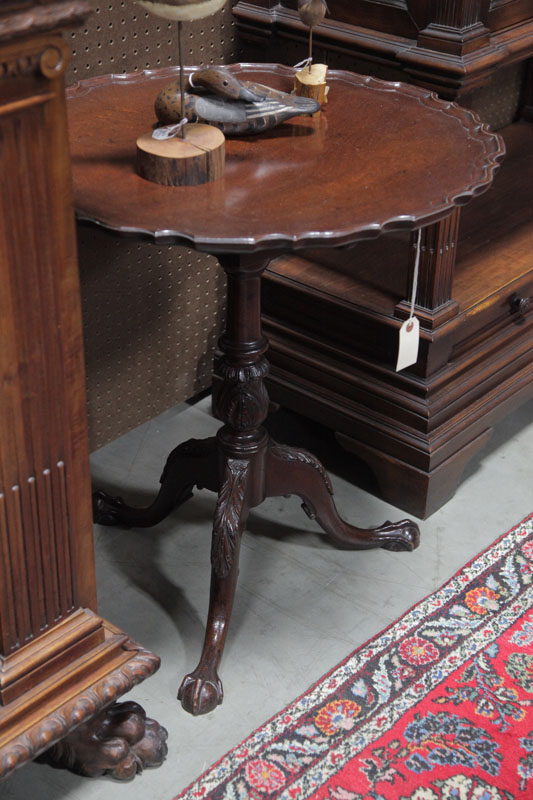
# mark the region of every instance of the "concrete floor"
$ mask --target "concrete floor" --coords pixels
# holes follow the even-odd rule
[[[221,672],[225,690],[225,702],[213,713],[197,719],[187,715],[174,698],[182,676],[196,665],[201,648],[208,603],[210,523],[214,508],[214,494],[202,491],[152,531],[95,528],[100,612],[162,658],[161,671],[128,694],[169,730],[169,754],[165,764],[124,785],[109,779],[86,779],[31,763],[0,785],[0,800],[170,800],[208,766],[298,695],[349,653],[443,583],[468,560],[533,510],[533,407],[530,403],[496,427],[490,446],[469,467],[455,498],[421,525],[423,543],[411,554],[374,551],[348,553],[336,550],[318,534],[316,525],[301,511],[297,498],[269,500],[251,514],[243,543],[239,586]],[[157,486],[161,468],[172,445],[187,438],[211,435],[219,425],[210,415],[208,398],[195,406],[179,406],[93,454],[94,483],[142,504]],[[363,527],[408,516],[345,480],[351,465],[326,432],[281,411],[274,425],[322,456],[332,474],[338,508],[343,516]]]

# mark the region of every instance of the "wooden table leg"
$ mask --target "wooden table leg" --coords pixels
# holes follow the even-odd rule
[[[198,667],[185,677],[178,694],[184,708],[195,715],[209,712],[222,702],[224,689],[216,671],[221,659],[232,609],[237,579],[240,542],[249,509],[260,504],[264,498],[263,467],[268,438],[262,425],[268,413],[268,396],[263,380],[268,371],[268,363],[263,356],[268,344],[262,335],[260,314],[261,276],[268,262],[264,256],[224,256],[219,259],[228,276],[228,305],[226,330],[219,343],[223,355],[216,365],[221,380],[214,397],[217,415],[224,423],[217,436],[222,475],[213,529],[211,560],[212,570],[209,612],[203,649]]]
[[[342,549],[369,549],[378,547],[392,551],[411,551],[419,545],[419,527],[410,520],[403,520],[396,523],[386,522],[380,527],[364,529],[349,525],[338,515],[333,499],[333,488],[323,466],[313,455],[306,451],[280,445],[272,441],[269,445],[265,467],[265,493],[267,497],[296,494],[303,500],[302,507],[309,517],[317,522],[337,546]]]
[[[162,477],[162,488],[154,503],[146,509],[133,509],[118,498],[112,499],[98,492],[96,501],[97,519],[105,524],[125,523],[130,525],[149,526],[159,521],[179,502],[188,496],[194,484],[219,492],[212,534],[210,604],[202,653],[197,666],[182,682],[178,695],[185,710],[195,715],[211,712],[223,700],[223,688],[218,673],[232,610],[237,580],[240,543],[249,510],[260,505],[266,497],[293,493],[302,497],[304,510],[316,520],[337,546],[350,549],[384,548],[391,550],[413,550],[420,543],[417,524],[407,520],[396,523],[387,522],[379,528],[363,529],[349,525],[340,518],[333,502],[331,484],[322,464],[308,452],[272,443],[263,426],[270,404],[264,382],[269,364],[264,356],[268,344],[261,330],[261,275],[269,261],[265,255],[220,255],[219,260],[228,277],[228,306],[226,330],[219,343],[223,355],[217,362],[218,381],[213,392],[217,416],[224,422],[215,439],[192,441],[179,446],[171,453]]]
[[[95,523],[108,526],[121,525],[128,527],[150,527],[156,525],[170,514],[174,508],[192,497],[192,490],[194,486],[218,491],[218,458],[216,441],[214,437],[202,440],[191,439],[177,446],[169,455],[160,480],[161,488],[151,505],[145,508],[137,508],[126,504],[120,496],[112,496],[102,491],[98,491],[93,494],[93,514]]]
[[[203,714],[213,710],[223,699],[223,687],[217,671],[221,659],[232,610],[238,574],[238,564],[241,538],[248,513],[247,505],[245,501],[250,464],[249,460],[227,459],[224,479],[219,493],[213,527],[211,560],[212,566],[209,610],[203,649],[199,664],[193,672],[185,676],[178,693],[183,708],[194,715]]]
[[[391,550],[412,550],[419,544],[418,526],[408,520],[393,524],[388,522],[380,528],[366,530],[350,526],[339,517],[332,499],[333,490],[324,468],[312,454],[272,443],[262,426],[268,412],[268,396],[264,384],[269,365],[264,356],[267,345],[261,331],[261,275],[268,260],[260,256],[224,256],[219,259],[228,276],[228,307],[226,332],[219,341],[223,356],[216,364],[220,379],[213,399],[217,415],[224,422],[217,439],[224,466],[224,476],[220,487],[212,540],[212,571],[209,615],[202,654],[197,668],[184,679],[178,695],[185,709],[195,715],[212,711],[223,699],[222,685],[217,671],[221,658],[232,609],[238,571],[240,540],[249,509],[258,506],[268,496],[295,493],[302,497],[305,509],[322,527],[338,546],[354,549],[381,547]]]

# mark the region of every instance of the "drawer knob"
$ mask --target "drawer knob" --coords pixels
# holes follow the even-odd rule
[[[517,314],[521,316],[525,316],[530,309],[531,305],[531,297],[522,297],[515,293],[510,299],[510,304],[511,312]]]

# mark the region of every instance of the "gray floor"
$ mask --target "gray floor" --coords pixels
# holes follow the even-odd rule
[[[528,404],[497,427],[490,446],[469,469],[454,499],[422,525],[422,544],[414,554],[398,554],[377,550],[362,553],[337,551],[317,533],[316,525],[303,514],[296,498],[269,500],[251,515],[242,550],[238,593],[221,672],[225,690],[225,702],[217,711],[202,718],[189,717],[174,698],[183,674],[195,666],[202,643],[207,606],[210,520],[214,509],[214,495],[202,491],[151,532],[96,528],[96,542],[100,612],[163,658],[160,671],[129,694],[169,730],[169,755],[165,764],[124,785],[108,779],[85,779],[30,763],[0,786],[1,800],[147,800],[170,800],[210,764],[299,694],[354,649],[444,582],[469,559],[532,511],[533,404]],[[119,489],[131,500],[146,500],[156,485],[165,456],[175,442],[211,434],[219,425],[210,417],[208,399],[193,407],[179,406],[93,454],[94,482],[110,490]],[[289,417],[279,421],[291,433],[309,437],[324,452],[332,473],[338,507],[342,515],[363,526],[407,516],[340,477],[347,466],[326,436]]]

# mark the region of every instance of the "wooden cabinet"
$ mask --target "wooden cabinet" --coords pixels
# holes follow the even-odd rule
[[[327,54],[327,64],[339,55],[351,57],[358,71],[372,73],[387,70],[404,80],[410,80],[438,91],[441,96],[455,99],[489,83],[497,71],[528,58],[533,52],[533,8],[530,0],[327,0],[330,14],[315,30],[315,41]],[[256,0],[250,3],[239,0],[233,10],[241,37],[256,48],[266,48],[284,61],[283,54],[290,42],[305,40],[306,31],[297,14],[297,0]]]
[[[315,54],[334,68],[338,63],[385,77],[414,81],[471,107],[481,106],[501,75],[516,69],[521,89],[502,133],[508,149],[506,160],[490,191],[447,220],[423,230],[421,269],[415,308],[423,329],[417,367],[395,373],[398,328],[408,313],[414,246],[410,237],[387,236],[361,244],[339,255],[314,250],[272,261],[264,279],[264,324],[272,345],[269,354],[272,366],[269,388],[272,399],[335,429],[340,442],[371,468],[383,498],[423,519],[452,497],[467,463],[489,440],[494,422],[533,395],[533,342],[531,302],[533,291],[533,128],[526,120],[531,119],[532,93],[531,70],[524,60],[533,50],[533,3],[472,0],[427,3],[398,0],[329,0],[330,17],[315,30],[315,41],[323,49]],[[297,18],[297,1],[237,3],[234,10],[241,35],[253,47],[256,58],[281,59],[289,43],[301,42],[304,55],[305,30]]]
[[[147,736],[153,741],[148,761],[161,762],[165,749],[159,727],[147,732],[143,709],[133,704],[111,706],[115,699],[157,670],[160,660],[100,617],[96,611],[96,599],[81,317],[63,75],[70,54],[58,30],[84,19],[90,9],[84,1],[31,3],[21,0],[4,4],[0,12],[0,264],[2,287],[0,294],[0,678],[0,778],[47,750],[50,762],[69,763],[83,774],[98,774],[112,768],[118,777],[132,776],[144,760],[136,755],[137,744]],[[97,746],[104,718],[109,725],[107,738],[117,732],[112,715],[130,716],[136,734],[123,746],[129,765],[121,757],[109,764]],[[75,728],[78,745],[69,735]]]

